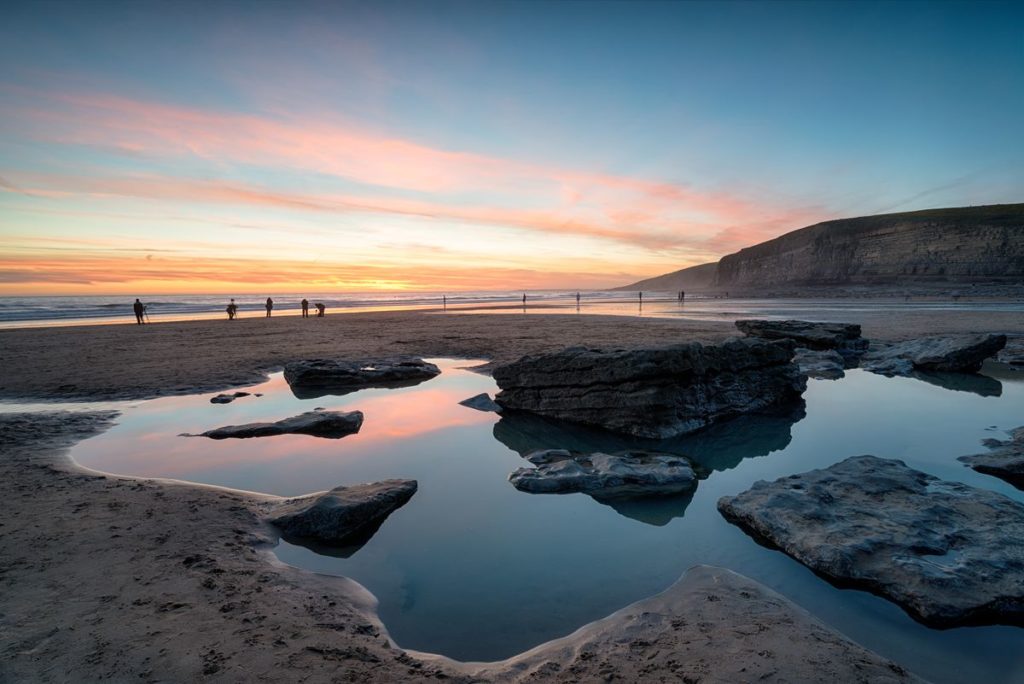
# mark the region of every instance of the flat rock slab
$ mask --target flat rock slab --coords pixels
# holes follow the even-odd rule
[[[340,395],[363,389],[374,387],[392,388],[416,385],[439,375],[441,371],[436,365],[413,357],[395,357],[386,359],[356,360],[317,359],[293,362],[285,365],[284,376],[294,394],[300,398],[314,398],[326,395]]]
[[[1008,340],[1005,347],[997,356],[997,360],[1012,366],[1016,369],[1020,369],[1024,368],[1024,338],[1013,338]]]
[[[275,507],[268,518],[269,522],[279,528],[284,536],[318,541],[328,544],[339,544],[363,542],[376,531],[390,514],[410,500],[417,490],[418,485],[415,480],[392,479],[372,483],[338,487],[329,491],[288,500]]]
[[[801,372],[811,378],[824,379],[839,379],[844,377],[846,363],[844,357],[838,352],[834,350],[817,350],[800,348],[796,350],[793,362],[797,364]]]
[[[812,322],[797,320],[780,320],[742,319],[735,322],[736,327],[747,336],[772,340],[787,339],[794,341],[797,346],[817,350],[840,350],[844,355],[861,353],[868,348],[868,341],[861,337],[861,326],[856,324]]]
[[[719,512],[750,534],[768,542],[834,582],[865,588],[898,604],[917,619],[935,628],[972,624],[1024,624],[1024,506],[1000,494],[954,482],[944,481],[908,467],[900,461],[858,455],[827,468],[766,482],[760,481],[743,494],[718,500]]]
[[[470,408],[485,412],[501,413],[502,409],[501,406],[494,402],[492,398],[487,393],[482,393],[466,399],[459,402],[459,404]]]
[[[908,375],[915,370],[961,372],[973,373],[979,370],[985,360],[998,354],[1006,345],[1006,336],[1001,334],[986,334],[924,338],[902,342],[871,349],[861,360],[860,368],[884,375]]]
[[[566,450],[550,449],[531,453],[525,458],[537,467],[518,469],[509,476],[509,480],[518,490],[534,493],[563,493],[582,492],[598,498],[626,498],[677,494],[691,491],[696,487],[697,478],[689,460],[682,456],[642,451],[623,451],[610,454],[601,453],[575,454]]]
[[[995,476],[1005,480],[1017,488],[1024,490],[1024,425],[1011,431],[1009,440],[985,439],[983,444],[991,450],[986,453],[959,457],[959,460],[979,472]]]
[[[266,437],[288,434],[298,434],[337,439],[358,432],[363,422],[363,414],[359,411],[346,412],[334,411],[314,410],[293,417],[270,423],[254,423],[232,426],[226,426],[205,432],[200,435],[214,439]]]
[[[716,346],[692,342],[663,348],[604,350],[572,348],[557,352],[530,356],[494,369],[493,376],[501,390],[494,400],[505,409],[519,410],[635,436],[661,439],[692,432],[721,419],[760,411],[799,399],[806,386],[806,378],[792,362],[793,344],[789,341],[770,341],[752,339],[732,339]]]
[[[222,393],[215,396],[210,399],[210,403],[217,404],[227,404],[233,402],[235,399],[250,396],[250,393],[242,391],[238,391],[230,394]]]

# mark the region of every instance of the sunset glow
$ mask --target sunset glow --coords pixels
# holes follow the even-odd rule
[[[762,8],[742,4],[731,45],[708,46],[695,31],[713,8],[698,4],[652,5],[643,13],[608,5],[442,4],[460,12],[453,22],[419,4],[322,6],[322,16],[269,3],[240,18],[203,7],[199,22],[184,3],[142,13],[130,5],[64,6],[66,16],[45,18],[43,8],[15,10],[0,35],[0,294],[61,294],[605,288],[707,261],[818,220],[890,210],[1019,200],[1021,142],[1002,135],[1024,100],[996,77],[1020,80],[1020,53],[1007,61],[994,54],[975,54],[937,80],[925,46],[890,84],[874,62],[824,64],[825,75],[803,61],[800,48],[771,50],[745,42],[757,32]],[[979,118],[963,101],[947,102],[968,81],[982,103],[985,88],[998,88],[1008,106]],[[622,30],[650,35],[644,46],[619,55],[607,30],[622,13]],[[838,97],[870,73],[888,100],[865,102]],[[911,130],[878,111],[930,108],[928,130]],[[955,4],[930,11],[960,31],[1002,32],[975,15],[975,27],[959,24]],[[814,25],[828,8],[791,7],[795,28]],[[921,65],[921,92],[905,93],[896,86],[912,80]],[[869,12],[848,26],[853,33],[873,30]],[[992,62],[1006,69],[987,80],[973,70]],[[892,12],[893,32],[914,17]]]

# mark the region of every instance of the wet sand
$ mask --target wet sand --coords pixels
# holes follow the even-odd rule
[[[283,566],[270,553],[276,533],[261,520],[276,497],[159,480],[116,477],[82,470],[67,458],[68,446],[109,426],[114,414],[49,412],[0,416],[0,681],[385,681],[434,679],[563,681],[602,680],[740,681],[767,678],[790,681],[907,681],[911,677],[897,666],[841,637],[777,594],[725,570],[698,568],[664,593],[624,609],[569,636],[497,664],[467,664],[400,650],[375,615],[375,600],[356,583]],[[217,390],[252,382],[289,360],[313,356],[377,356],[398,353],[507,360],[531,352],[573,345],[631,346],[720,339],[735,334],[731,322],[643,319],[604,316],[440,315],[408,312],[345,315],[304,321],[296,318],[43,329],[0,331],[1,394],[7,398],[100,400]],[[929,333],[979,331],[1024,332],[1022,317],[989,315],[863,317],[866,337],[896,339]]]

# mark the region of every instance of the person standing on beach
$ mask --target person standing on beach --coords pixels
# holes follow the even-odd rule
[[[526,304],[526,294],[524,293],[522,297],[522,304],[525,310]]]
[[[580,307],[580,301],[581,297],[580,292],[576,292],[576,304],[578,310]]]
[[[307,299],[303,298],[300,303],[301,307],[301,313],[303,318],[309,318],[309,303]]]
[[[268,297],[265,304],[266,312],[266,317],[271,317],[271,312],[273,308],[273,300],[269,297]]]
[[[143,317],[145,312],[145,308],[138,297],[133,304],[133,308],[136,319],[138,326],[144,323]]]
[[[234,298],[232,298],[229,304],[226,308],[229,320],[234,320],[236,316],[237,310],[237,306],[235,302]]]
[[[446,295],[444,295],[442,296],[443,302],[443,310],[446,311]]]

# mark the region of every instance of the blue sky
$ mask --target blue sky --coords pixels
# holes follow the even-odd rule
[[[28,3],[8,11],[0,36],[0,227],[0,293],[208,290],[218,281],[235,290],[314,277],[319,288],[603,287],[705,261],[818,220],[899,210],[1021,201],[1024,173],[1024,3],[585,3],[218,3],[94,3]],[[221,261],[227,251],[239,266]]]

